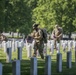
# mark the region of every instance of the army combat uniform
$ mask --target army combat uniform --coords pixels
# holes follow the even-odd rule
[[[43,51],[44,45],[42,32],[39,28],[36,32],[36,30],[33,31],[33,37],[35,41],[34,46],[34,56],[36,56],[37,52],[38,49],[40,55],[43,60],[44,58]]]
[[[7,37],[0,33],[0,43],[2,43],[2,41],[7,41],[8,40]]]
[[[56,42],[60,43],[60,41],[62,38],[63,31],[61,27],[57,27],[59,28],[55,28],[53,31],[53,38],[55,47],[56,49]]]
[[[57,40],[58,44],[62,38],[62,34],[61,36],[62,32],[62,28],[60,26],[58,29],[54,29],[53,34],[54,34],[53,38]],[[57,38],[55,37],[60,36]]]

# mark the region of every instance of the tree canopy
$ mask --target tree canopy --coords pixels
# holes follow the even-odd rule
[[[32,25],[34,22],[39,23],[41,27],[44,27],[48,29],[46,30],[50,32],[51,30],[52,32],[52,30],[55,25],[56,24],[61,25],[59,26],[63,27],[63,30],[65,34],[67,34],[71,35],[71,32],[75,32],[76,30],[75,31],[76,27],[76,0],[0,0],[0,30],[7,31],[18,31],[22,33],[26,33],[26,34],[30,33],[32,29]]]
[[[76,10],[76,1],[74,0],[39,0],[37,6],[33,11],[34,15],[33,13],[33,20],[35,20],[35,21],[40,23],[42,26],[47,28],[49,32],[51,29],[52,31],[52,27],[53,28],[55,24],[58,24],[63,27],[64,33],[69,34],[72,32],[74,32],[76,28],[76,22],[75,24],[76,20],[76,12],[75,14]]]

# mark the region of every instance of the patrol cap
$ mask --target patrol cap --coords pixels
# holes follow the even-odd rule
[[[60,26],[56,24],[55,27],[56,28]]]
[[[40,25],[36,23],[35,24],[34,22],[33,27],[38,27]]]

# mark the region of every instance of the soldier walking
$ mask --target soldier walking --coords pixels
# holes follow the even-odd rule
[[[0,29],[0,42],[5,41],[7,41],[8,40],[6,36],[2,34],[2,31]]]
[[[58,43],[60,43],[61,38],[62,40],[63,31],[61,27],[58,26],[60,25],[55,25],[55,27],[52,33],[54,42],[55,48],[56,49],[57,49],[56,45],[56,41]]]
[[[38,50],[40,55],[42,59],[44,59],[43,50],[44,46],[43,35],[41,30],[38,26],[40,25],[38,24],[33,24],[33,31],[32,36],[35,41],[34,46],[34,51],[33,56],[37,57],[36,56],[37,54],[37,50]]]

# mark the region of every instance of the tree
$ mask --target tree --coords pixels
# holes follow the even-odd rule
[[[65,34],[69,34],[69,37],[71,37],[71,33],[75,31],[76,31],[75,28],[76,30],[76,0],[0,0],[0,29],[4,31],[15,31],[19,30],[19,32],[23,33],[27,34],[26,35],[32,31],[32,25],[34,22],[39,23],[40,23],[40,26],[43,27],[47,28],[47,31],[52,31],[53,28],[55,24],[59,24],[62,28],[63,26],[63,30]]]
[[[5,3],[4,0],[0,0],[0,30],[3,30],[4,26],[4,11],[5,13],[4,8]]]
[[[18,28],[19,32],[28,34],[29,33],[31,32],[32,28],[31,29],[32,25],[32,22],[33,24],[32,19],[32,8],[33,10],[36,5],[36,0],[31,0],[33,1],[29,0],[3,0],[5,1],[2,0],[0,1],[1,5],[2,8],[0,13],[2,13],[0,23],[2,24],[1,28],[2,27],[4,31],[17,31]],[[2,16],[3,14],[3,18]]]
[[[63,27],[64,32],[65,34],[69,34],[69,39],[71,37],[71,33],[75,31],[76,25],[76,12],[75,14],[76,10],[76,1],[74,0],[38,0],[38,2],[37,6],[33,11],[33,20],[41,24],[43,26],[41,27],[46,27],[48,30],[49,32],[51,30],[52,32],[52,28],[53,28],[55,24],[58,24]]]
[[[61,0],[62,1],[58,0],[55,5],[56,5],[54,9],[56,13],[57,16],[56,17],[59,24],[61,24],[64,30],[64,34],[65,33],[69,35],[69,38],[71,38],[71,33],[75,31],[76,25],[75,23],[73,23],[75,20],[76,15],[75,11],[76,5],[76,1],[74,0],[68,0],[70,1],[66,0],[63,1]],[[56,9],[55,10],[55,8],[56,8]]]

